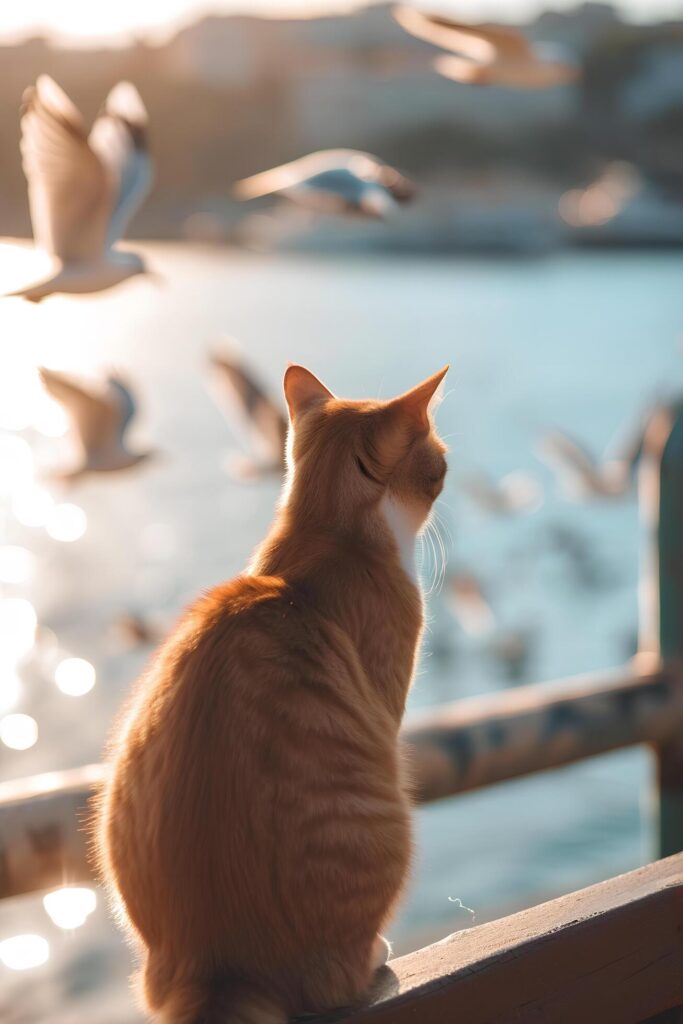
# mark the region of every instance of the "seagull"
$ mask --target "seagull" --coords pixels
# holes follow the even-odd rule
[[[495,615],[484,593],[480,583],[474,575],[466,572],[455,572],[449,577],[446,594],[447,603],[452,613],[464,631],[473,636],[479,636],[490,634],[496,623]]]
[[[368,153],[349,149],[340,149],[315,152],[291,162],[238,181],[233,188],[237,198],[245,200],[268,195],[283,195],[298,205],[315,212],[358,216],[377,219],[385,219],[393,214],[399,206],[413,200],[415,193],[415,185],[399,172]]]
[[[514,629],[506,631],[501,631],[493,639],[490,649],[493,657],[499,665],[507,679],[511,682],[518,682],[528,675],[529,663],[533,650],[535,635],[532,629]]]
[[[525,473],[517,472],[508,474],[499,481],[493,481],[483,474],[469,477],[463,481],[463,488],[468,497],[481,508],[492,514],[502,516],[535,511],[543,501],[543,489],[534,477]]]
[[[153,646],[159,643],[163,636],[163,632],[161,628],[144,615],[133,611],[124,611],[113,623],[114,632],[122,644],[128,648],[133,648],[143,646]]]
[[[54,261],[50,276],[9,294],[37,302],[54,293],[85,294],[106,290],[134,275],[149,273],[140,254],[113,248],[151,187],[152,167],[146,144],[147,113],[138,92],[130,82],[119,82],[108,95],[103,114],[97,118],[88,136],[79,111],[59,86],[46,74],[25,92],[21,131],[21,149],[28,188],[32,225],[37,246],[45,250]]]
[[[539,457],[556,473],[563,490],[569,499],[580,500],[590,498],[619,498],[625,495],[631,486],[631,474],[633,462],[638,458],[639,449],[634,448],[633,454],[601,463],[580,443],[565,433],[556,430],[548,433],[542,440],[537,449]]]
[[[154,452],[131,453],[125,445],[125,435],[136,410],[135,404],[129,388],[117,377],[108,377],[104,390],[100,393],[85,388],[68,377],[55,371],[41,368],[39,372],[43,384],[50,396],[62,406],[70,419],[73,433],[81,450],[81,458],[75,467],[52,474],[53,478],[72,481],[90,472],[109,472],[127,469],[149,458]]]
[[[392,10],[395,20],[411,35],[450,52],[433,58],[433,68],[443,76],[462,83],[477,85],[493,85],[523,89],[543,89],[568,83],[577,79],[578,69],[573,65],[553,59],[545,59],[542,51],[536,47],[515,28],[494,24],[467,24],[442,16],[431,15],[400,5]]]
[[[244,437],[248,446],[256,451],[255,457],[236,460],[231,460],[231,469],[239,479],[249,479],[283,473],[285,468],[285,449],[288,426],[288,421],[281,407],[266,391],[236,352],[224,352],[210,355],[210,369],[209,390],[221,410],[236,431]]]

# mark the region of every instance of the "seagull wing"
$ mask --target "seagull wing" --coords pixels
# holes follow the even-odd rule
[[[317,174],[322,173],[329,169],[330,165],[328,161],[319,159],[323,154],[314,153],[296,160],[256,174],[236,182],[233,188],[234,194],[241,199],[250,199],[275,194],[299,184]]]
[[[453,44],[448,48],[467,54],[480,39],[495,49],[497,59],[521,61],[537,61],[531,42],[515,27],[484,23],[486,24],[471,25],[440,16],[425,15],[427,21],[433,26],[441,31],[451,33]]]
[[[465,84],[484,85],[489,83],[488,67],[470,59],[449,54],[436,56],[431,63],[436,72],[445,78]]]
[[[137,89],[129,82],[124,81],[115,86],[107,97],[104,114],[97,119],[90,134],[90,146],[99,157],[108,175],[115,199],[108,228],[107,239],[109,246],[123,236],[130,220],[141,205],[150,190],[152,181],[152,164],[147,145],[147,132],[148,114]]]
[[[103,450],[109,447],[120,432],[119,428],[121,414],[118,403],[110,394],[99,396],[81,386],[66,376],[51,370],[40,368],[41,380],[47,391],[64,409],[68,416],[85,454]]]
[[[233,185],[234,194],[241,199],[250,199],[281,192],[323,174],[338,171],[350,172],[359,177],[376,176],[382,166],[381,162],[369,154],[359,150],[343,149],[315,151],[298,159],[240,180]]]
[[[261,456],[273,464],[284,463],[284,451],[288,426],[284,414],[246,367],[236,358],[226,354],[211,356],[211,366],[220,407],[227,419],[237,426],[239,431],[248,435]]]
[[[114,427],[117,440],[121,443],[127,429],[137,410],[136,404],[131,391],[121,379],[116,377],[109,377],[107,381],[108,389],[108,396],[113,406],[116,410],[116,415],[114,419]]]
[[[550,467],[555,469],[571,488],[578,482],[582,488],[587,488],[592,491],[602,489],[602,481],[595,459],[586,448],[567,435],[559,431],[553,431],[546,435],[539,448],[539,454]]]
[[[444,17],[429,15],[411,8],[401,6],[393,9],[392,13],[396,21],[410,34],[434,45],[485,64],[501,59],[520,61],[535,60],[531,44],[521,33],[512,27],[485,24],[475,25],[460,22]]]
[[[27,178],[32,222],[36,241],[52,255],[64,261],[86,261],[100,258],[105,248],[106,232],[113,200],[111,185],[101,161],[90,147],[80,114],[61,88],[48,76],[40,75],[35,86],[26,91],[24,98],[24,111],[21,121],[21,148],[24,170]]]

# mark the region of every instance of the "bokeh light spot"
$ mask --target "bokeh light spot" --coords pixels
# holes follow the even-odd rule
[[[0,599],[0,652],[4,662],[17,660],[27,653],[34,645],[37,622],[35,610],[27,599],[9,597]]]
[[[32,575],[34,564],[34,558],[30,551],[20,546],[12,545],[6,545],[0,548],[0,582],[15,584],[27,582]]]
[[[28,485],[14,490],[12,497],[12,511],[15,518],[20,524],[28,527],[37,528],[45,525],[52,511],[54,504],[52,497],[44,488],[33,485]]]
[[[0,437],[0,465],[2,469],[0,476],[0,493],[11,495],[17,488],[28,485],[33,480],[33,458],[30,446],[23,438],[8,435]]]
[[[46,894],[43,898],[43,904],[46,911],[55,925],[66,930],[71,930],[82,926],[89,915],[93,913],[96,908],[97,900],[94,890],[83,887],[74,887],[66,886]]]
[[[57,666],[55,672],[55,683],[64,694],[71,696],[81,696],[89,692],[95,684],[96,678],[96,673],[92,664],[83,658],[69,657],[62,660]]]
[[[24,714],[10,714],[0,720],[0,740],[9,748],[20,751],[28,749],[36,744],[38,737],[38,726],[35,720],[31,716]]]
[[[63,503],[54,506],[50,511],[45,524],[47,532],[53,539],[64,542],[74,542],[83,536],[87,528],[87,518],[83,509],[76,505],[69,503]]]
[[[39,967],[49,959],[49,946],[47,940],[41,936],[33,934],[21,934],[0,942],[0,961],[10,969],[19,971]]]

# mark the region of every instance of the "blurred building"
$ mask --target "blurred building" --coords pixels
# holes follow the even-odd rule
[[[94,116],[105,93],[120,77],[131,78],[139,87],[150,110],[152,139],[158,167],[156,189],[133,228],[138,234],[178,236],[187,218],[202,210],[229,226],[244,212],[231,200],[230,185],[235,179],[322,147],[355,147],[376,152],[428,184],[438,182],[457,201],[463,179],[478,174],[495,207],[508,194],[512,204],[523,180],[526,193],[535,180],[539,197],[586,185],[612,159],[631,161],[658,188],[683,191],[683,158],[679,155],[683,115],[683,29],[679,26],[626,26],[608,3],[584,3],[569,11],[543,13],[523,31],[581,64],[585,73],[577,86],[530,91],[470,87],[442,79],[430,66],[437,49],[408,35],[392,18],[389,4],[377,4],[347,15],[301,19],[267,19],[245,16],[207,17],[182,30],[164,46],[138,44],[127,49],[65,51],[36,39],[17,46],[0,48],[0,148],[3,158],[0,198],[0,233],[27,233],[30,227],[18,149],[18,109],[23,88],[42,72],[53,74],[90,118]]]

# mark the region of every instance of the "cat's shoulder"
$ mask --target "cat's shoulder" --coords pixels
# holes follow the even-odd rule
[[[203,595],[195,604],[193,610],[208,618],[219,617],[242,617],[262,614],[292,600],[291,588],[281,577],[243,574],[214,587]]]

